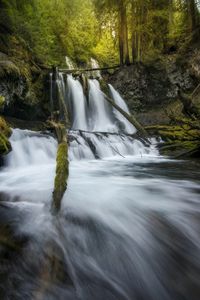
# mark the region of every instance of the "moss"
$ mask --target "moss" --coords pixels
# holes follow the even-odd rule
[[[63,196],[66,190],[67,186],[67,180],[69,172],[68,169],[68,144],[66,140],[58,145],[57,155],[56,164],[57,162],[56,169],[56,175],[54,183],[53,202],[53,210],[54,212],[58,212],[60,210],[61,202]]]
[[[18,67],[11,61],[7,60],[8,61],[0,61],[0,78],[9,77],[11,76],[17,78],[20,74]]]
[[[195,157],[199,156],[200,150],[200,142],[198,141],[184,141],[186,142],[180,141],[172,141],[174,142],[169,142],[161,145],[160,148],[160,153],[163,155],[168,156],[172,156],[176,158],[181,157],[190,157],[195,156]]]
[[[181,120],[182,125],[170,126],[171,125],[155,126],[150,126],[146,127],[149,133],[158,136],[158,135],[166,142],[161,144],[160,145],[160,150],[161,154],[169,156],[173,155],[175,157],[180,157],[199,156],[200,150],[200,132],[199,121],[194,121],[190,119]]]
[[[5,102],[5,97],[0,95],[0,110],[2,108]]]
[[[2,133],[7,137],[9,137],[11,135],[12,131],[8,124],[7,123],[4,118],[0,117],[0,132]]]
[[[0,118],[0,155],[4,155],[10,152],[11,150],[11,145],[8,139],[11,134],[11,130],[7,123],[6,122],[1,116]]]

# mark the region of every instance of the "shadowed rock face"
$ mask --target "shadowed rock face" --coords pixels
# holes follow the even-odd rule
[[[156,123],[169,122],[169,120],[161,113],[161,110],[168,105],[176,100],[178,95],[178,86],[183,90],[189,90],[194,88],[195,82],[193,78],[189,75],[189,70],[178,65],[173,58],[170,61],[169,57],[167,62],[156,61],[148,65],[141,64],[137,64],[117,70],[114,74],[109,76],[109,80],[114,87],[120,92],[122,96],[127,102],[132,113],[144,113],[153,110],[157,110],[155,117],[155,113],[153,119],[157,119]],[[141,118],[145,119],[143,123],[149,124],[152,117],[144,116]]]
[[[48,74],[37,66],[30,52],[23,43],[25,41],[19,41],[13,36],[11,36],[10,41],[7,47],[13,50],[9,50],[9,53],[5,54],[0,47],[0,96],[4,97],[5,101],[2,113],[8,116],[15,117],[27,120],[38,120],[45,119],[48,114],[48,108],[44,105],[49,101],[48,78]]]

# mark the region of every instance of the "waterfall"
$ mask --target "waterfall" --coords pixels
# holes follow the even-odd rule
[[[105,99],[100,89],[100,85],[98,81],[96,80],[89,80],[89,101],[90,121],[90,130],[93,131],[113,132],[117,132],[118,130],[114,123],[114,119],[112,113],[112,109]]]
[[[75,65],[73,61],[67,56],[65,56],[65,61],[68,69],[70,69],[70,70],[75,68]]]
[[[86,100],[84,95],[82,86],[79,80],[75,80],[70,74],[67,79],[68,89],[68,98],[69,102],[70,112],[72,119],[72,129],[75,130],[88,130],[87,120],[86,113]]]
[[[14,129],[11,136],[10,141],[12,145],[12,151],[6,157],[6,165],[10,168],[28,167],[36,165],[39,166],[44,165],[48,163],[54,163],[55,158],[56,154],[57,143],[55,139],[47,135],[41,134],[28,130]]]
[[[136,128],[131,124],[128,121],[120,112],[115,109],[114,108],[114,113],[117,119],[119,120],[120,126],[126,133],[131,134],[135,133],[136,132]],[[111,95],[116,104],[126,112],[129,114],[130,114],[129,110],[127,105],[120,95],[114,88],[111,84],[109,84],[109,88],[110,88]]]
[[[75,79],[72,75],[68,75],[65,81],[65,74],[59,73],[57,84],[60,92],[68,108],[71,121],[71,128],[68,133],[70,142],[69,153],[69,160],[94,159],[102,159],[110,157],[117,157],[136,156],[141,157],[151,154],[155,155],[157,152],[154,145],[150,147],[146,147],[139,141],[130,135],[136,132],[135,127],[131,124],[115,109],[107,102],[101,89],[99,81],[95,79],[88,79],[88,85],[85,92],[88,92],[88,98],[84,93],[82,85],[78,78]],[[128,107],[117,91],[110,85],[109,86],[112,97],[117,105],[121,107],[125,111],[129,113]]]
[[[10,138],[12,150],[5,158],[5,166],[1,168],[0,181],[0,299],[26,299],[110,300],[139,300],[143,299],[158,300],[198,300],[200,292],[199,287],[200,259],[199,220],[199,169],[197,164],[186,161],[171,160],[158,156],[154,145],[148,147],[127,132],[135,132],[135,128],[129,127],[125,120],[106,102],[97,80],[89,80],[89,95],[87,100],[84,95],[80,80],[60,74],[57,80],[59,91],[70,110],[73,129],[68,130],[70,169],[66,192],[63,196],[61,214],[56,218],[50,214],[50,208],[55,177],[57,144],[56,140],[48,134],[26,130],[14,129]],[[127,105],[111,85],[110,88],[114,101],[128,113]]]
[[[93,58],[91,58],[90,61],[91,67],[94,69],[99,68],[99,64],[98,61]],[[102,78],[101,75],[101,74],[100,70],[96,70],[91,72],[93,77],[96,78]]]

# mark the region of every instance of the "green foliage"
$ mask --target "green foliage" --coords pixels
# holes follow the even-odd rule
[[[6,122],[1,116],[0,119],[0,155],[4,155],[9,153],[11,150],[11,145],[8,139],[8,138],[11,134],[11,130],[7,123]]]
[[[2,108],[5,102],[5,97],[0,95],[0,110]]]
[[[101,65],[109,66],[113,66],[119,63],[118,52],[117,46],[116,45],[115,40],[112,35],[111,31],[108,29],[104,29],[102,32],[101,36],[98,43],[94,49],[93,50],[94,55]]]
[[[136,60],[141,61],[163,53],[172,45],[179,46],[189,34],[199,26],[200,19],[199,10],[197,6],[198,1],[192,0],[72,0],[31,0],[27,1],[23,0],[0,0],[0,39],[6,50],[6,45],[5,32],[16,36],[24,40],[35,55],[39,59],[46,64],[65,65],[65,56],[69,57],[77,63],[81,65],[86,65],[91,57],[95,57],[104,66],[119,63],[119,48],[121,42],[124,46],[125,55],[127,55],[127,42],[128,44],[128,52],[132,52],[132,61]],[[120,40],[121,34],[125,36]],[[128,37],[124,30],[128,32]]]

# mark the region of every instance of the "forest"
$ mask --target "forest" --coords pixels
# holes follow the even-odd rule
[[[200,295],[200,123],[200,0],[0,0],[0,300],[200,300]]]
[[[94,0],[73,1],[67,0],[63,1],[55,0],[32,0],[28,1],[18,0],[7,1],[1,0],[1,19],[1,26],[5,31],[14,33],[18,38],[22,38],[39,59],[49,65],[53,64],[60,65],[64,64],[64,57],[68,56],[75,62],[79,64],[85,65],[90,57],[97,59],[102,66],[108,66],[118,64],[129,64],[136,61],[143,62],[154,59],[159,56],[182,47],[191,39],[191,35],[195,35],[195,39],[199,37],[198,31],[199,25],[199,1],[191,0],[109,0],[96,1]]]

